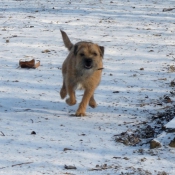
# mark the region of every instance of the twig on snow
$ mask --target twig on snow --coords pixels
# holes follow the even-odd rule
[[[170,11],[174,10],[175,8],[165,8],[164,7],[163,12]]]
[[[12,165],[12,167],[18,166],[26,164],[30,164],[34,162],[24,162],[26,163],[21,163]]]
[[[24,162],[26,163],[22,163],[11,165],[11,167],[20,166],[26,164],[30,164],[34,162]],[[5,166],[7,167],[0,167],[0,169],[3,169],[8,167],[10,166]]]
[[[3,137],[4,136],[6,135],[1,131],[0,131]]]

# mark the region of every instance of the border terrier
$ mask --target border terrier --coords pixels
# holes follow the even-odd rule
[[[70,51],[67,57],[63,63],[62,68],[63,80],[63,84],[60,93],[61,98],[64,99],[67,95],[67,93],[70,97],[66,99],[66,103],[71,106],[76,104],[75,90],[80,89],[80,90],[84,90],[84,94],[81,102],[76,112],[75,116],[83,116],[87,115],[85,113],[88,103],[90,107],[94,108],[97,106],[96,102],[94,98],[94,92],[101,80],[101,76],[103,67],[102,58],[103,60],[104,51],[104,47],[98,45],[91,42],[82,41],[75,44],[75,45],[71,43],[70,39],[64,31],[60,30],[62,35],[63,41],[66,48]]]

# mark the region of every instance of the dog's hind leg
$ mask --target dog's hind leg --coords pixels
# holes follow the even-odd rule
[[[97,106],[96,102],[94,98],[94,95],[92,95],[89,102],[89,106],[93,108],[95,108]]]
[[[67,93],[66,86],[65,85],[65,81],[63,79],[63,83],[60,93],[61,98],[64,99],[66,97]]]
[[[72,86],[70,85],[68,85],[67,89],[69,96],[70,97],[66,99],[66,103],[71,106],[76,104],[76,101],[75,92]]]

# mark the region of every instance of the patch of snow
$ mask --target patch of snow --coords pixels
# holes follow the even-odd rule
[[[165,125],[166,128],[175,129],[175,118],[173,119]]]
[[[66,174],[120,174],[124,173],[143,174],[157,174],[163,172],[171,175],[175,174],[175,149],[168,147],[168,137],[173,138],[173,133],[162,133],[156,140],[162,139],[163,145],[160,149],[150,150],[148,143],[142,146],[127,146],[115,141],[114,136],[123,132],[137,129],[144,122],[150,121],[152,115],[171,107],[174,103],[162,103],[162,98],[172,90],[170,83],[174,78],[175,72],[168,73],[168,68],[174,64],[174,56],[175,34],[174,25],[175,13],[171,11],[163,12],[163,8],[169,8],[174,5],[174,1],[152,0],[143,1],[137,0],[130,1],[126,0],[111,1],[103,0],[94,1],[90,0],[73,1],[67,0],[56,1],[52,0],[1,0],[0,4],[0,58],[1,62],[0,67],[1,72],[0,83],[0,174],[17,175]],[[77,91],[77,105],[69,107],[60,97],[59,93],[62,83],[61,66],[68,53],[61,38],[60,29],[64,30],[68,35],[73,43],[83,40],[92,41],[105,47],[104,66],[102,81],[95,93],[95,97],[98,104],[96,109],[87,108],[87,116],[82,118],[72,117],[75,112],[82,97],[82,91]],[[36,69],[18,69],[19,59],[32,59],[41,60],[41,66]],[[78,169],[71,170],[65,169],[65,165],[74,166]],[[43,53],[47,49],[51,52]],[[31,134],[34,130],[36,134]]]

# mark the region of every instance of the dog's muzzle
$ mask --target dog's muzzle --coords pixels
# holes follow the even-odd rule
[[[89,69],[91,69],[93,65],[93,60],[90,58],[85,58],[84,61],[84,68]]]

